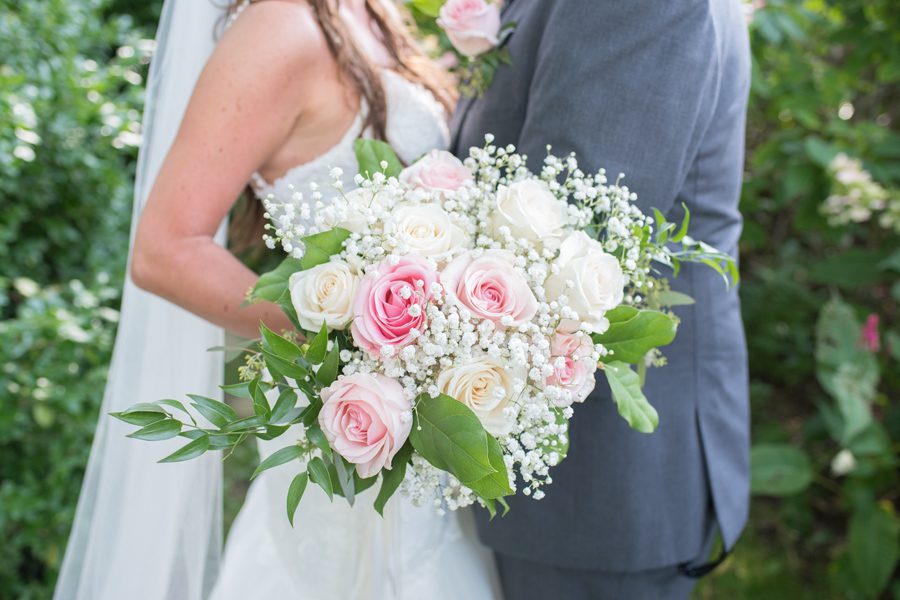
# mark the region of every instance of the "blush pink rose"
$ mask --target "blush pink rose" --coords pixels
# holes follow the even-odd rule
[[[339,377],[331,386],[320,391],[323,405],[318,417],[319,424],[331,447],[348,461],[354,464],[360,477],[367,478],[375,475],[383,468],[392,468],[392,459],[409,436],[412,423],[410,402],[406,397],[399,382],[384,375],[358,373]]]
[[[426,307],[437,281],[437,273],[424,258],[409,254],[393,264],[386,260],[378,264],[374,270],[363,277],[356,292],[353,309],[352,336],[357,346],[373,355],[379,355],[384,346],[400,349],[413,341],[426,328]]]
[[[469,57],[474,57],[484,53],[497,46],[501,23],[499,7],[497,3],[483,0],[447,0],[441,8],[438,23],[445,31],[454,47],[462,54]]]
[[[574,333],[558,331],[551,340],[551,363],[554,369],[553,373],[547,380],[546,384],[562,388],[567,394],[557,399],[554,403],[560,407],[565,407],[574,402],[583,402],[593,390],[595,386],[595,373],[598,366],[591,356],[593,352],[593,345],[588,335],[579,336]]]
[[[422,158],[402,171],[399,176],[400,181],[415,187],[440,192],[450,192],[458,190],[464,184],[472,180],[472,174],[457,157],[447,151],[433,150]]]
[[[472,252],[465,252],[449,263],[440,274],[441,284],[447,292],[455,296],[456,300],[471,311],[475,316],[492,321],[500,328],[511,326],[515,327],[531,320],[537,311],[537,300],[524,278],[514,267],[514,256],[510,252],[502,250],[488,250],[476,257]]]

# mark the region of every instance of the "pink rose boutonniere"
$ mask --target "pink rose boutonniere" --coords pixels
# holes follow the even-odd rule
[[[413,10],[427,19],[434,19],[440,31],[445,34],[459,61],[455,69],[460,78],[460,90],[464,95],[476,97],[481,96],[490,85],[496,71],[501,64],[511,64],[510,52],[503,45],[515,27],[514,23],[501,24],[501,0],[447,0],[443,2],[432,0],[409,0]]]

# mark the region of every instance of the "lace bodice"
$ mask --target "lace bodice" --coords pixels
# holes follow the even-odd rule
[[[394,71],[382,70],[382,77],[387,103],[387,117],[386,130],[388,141],[403,161],[408,164],[431,149],[446,149],[449,143],[449,133],[444,109],[426,88],[410,81]],[[365,107],[363,106],[353,123],[336,145],[310,162],[295,166],[275,181],[268,182],[255,173],[251,185],[259,199],[271,194],[282,200],[290,199],[293,190],[306,192],[311,182],[321,184],[321,191],[327,196],[327,185],[331,180],[329,173],[334,167],[342,168],[345,190],[355,187],[353,177],[358,169],[353,147],[354,140],[367,134],[362,131]]]

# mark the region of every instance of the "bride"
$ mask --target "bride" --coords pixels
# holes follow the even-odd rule
[[[359,135],[386,139],[407,163],[432,148],[448,146],[448,96],[439,73],[417,49],[389,0],[246,0],[222,9],[210,0],[166,0],[147,92],[144,139],[138,170],[130,274],[124,290],[122,316],[99,423],[55,597],[60,600],[304,598],[309,600],[454,598],[485,599],[499,597],[491,554],[476,542],[465,512],[440,516],[435,506],[415,507],[397,496],[381,518],[373,511],[371,489],[350,509],[340,499],[331,504],[321,490],[309,488],[291,528],[283,505],[292,474],[287,467],[266,472],[253,483],[221,556],[221,464],[216,456],[161,466],[154,462],[171,451],[166,442],[148,445],[125,439],[126,430],[106,415],[125,406],[200,391],[215,398],[222,375],[221,356],[203,351],[222,342],[223,329],[254,338],[261,321],[277,331],[291,324],[274,304],[240,307],[256,276],[222,246],[228,212],[248,182],[257,196],[291,194],[327,180],[330,169],[340,167],[350,188],[356,167],[352,144]],[[224,19],[226,29],[216,44],[212,30]],[[276,449],[261,441],[262,457]]]

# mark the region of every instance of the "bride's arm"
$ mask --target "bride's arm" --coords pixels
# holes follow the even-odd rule
[[[221,40],[198,81],[176,138],[162,166],[139,221],[130,274],[137,285],[241,336],[257,337],[260,320],[277,331],[291,325],[275,304],[265,303],[239,308],[257,276],[226,250],[213,242],[214,234],[253,172],[282,144],[304,109],[304,102],[321,71],[322,53],[328,51],[309,12],[289,3],[267,2],[249,8]],[[200,30],[196,35],[213,35]]]

